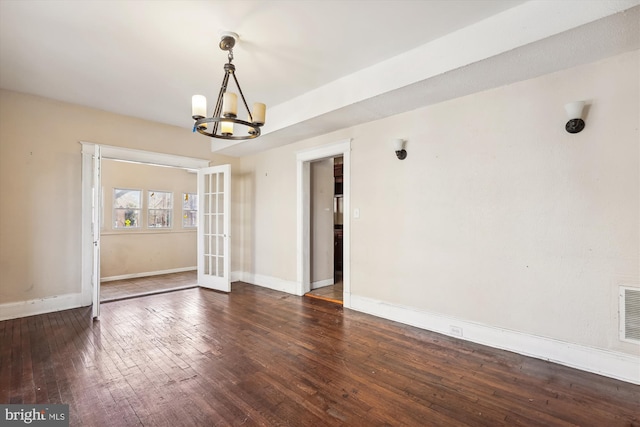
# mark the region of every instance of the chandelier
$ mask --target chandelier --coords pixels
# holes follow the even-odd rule
[[[193,95],[192,100],[192,117],[195,121],[193,130],[210,137],[229,140],[246,140],[255,138],[260,135],[260,127],[265,124],[266,106],[262,103],[254,103],[251,112],[235,74],[236,67],[232,64],[233,58],[233,48],[238,39],[238,34],[230,32],[226,32],[222,34],[219,46],[221,50],[228,51],[228,61],[224,66],[225,73],[215,107],[211,116],[207,116],[207,105],[206,97],[202,95]],[[235,93],[227,91],[230,76],[232,76],[246,112],[247,120],[238,119],[238,99]]]

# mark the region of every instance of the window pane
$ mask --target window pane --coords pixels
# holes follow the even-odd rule
[[[223,235],[224,233],[224,216],[225,215],[221,214],[217,216],[218,222],[217,234],[219,235]]]
[[[205,235],[209,235],[212,233],[211,228],[211,215],[209,214],[204,214],[204,221],[205,223],[203,225],[203,232]]]
[[[128,209],[114,209],[114,228],[139,228],[140,226],[139,220],[140,216],[140,210]]]
[[[157,228],[166,228],[171,227],[171,211],[162,209],[149,209],[148,227]]]
[[[141,209],[141,197],[142,191],[140,190],[121,189],[115,188],[114,191],[114,208],[132,208]]]
[[[172,193],[167,192],[149,191],[149,209],[172,209]]]
[[[215,193],[217,190],[217,175],[215,174],[211,174],[210,177],[211,183],[208,193]]]
[[[197,222],[198,198],[197,194],[191,193],[184,193],[182,198],[183,210],[183,227],[188,228],[197,227]]]
[[[148,191],[148,228],[170,228],[172,225],[172,192],[154,191]]]
[[[197,219],[197,211],[184,211],[183,216],[183,227],[197,227],[198,224]]]
[[[140,228],[140,223],[142,191],[129,189],[114,188],[113,193],[114,194],[113,201],[114,210],[113,213],[113,228]]]
[[[218,196],[218,202],[216,208],[217,208],[216,212],[221,213],[225,212],[224,211],[224,197],[222,194]]]
[[[196,210],[197,212],[198,206],[198,195],[196,194],[190,193],[187,193],[183,194],[183,209],[186,210]]]

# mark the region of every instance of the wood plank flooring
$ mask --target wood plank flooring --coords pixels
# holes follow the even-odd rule
[[[321,299],[327,301],[333,302],[339,304],[343,304],[343,282],[339,281],[333,285],[327,286],[312,290],[304,295],[313,298]]]
[[[92,322],[90,307],[0,322],[0,403],[68,403],[72,426],[433,426],[640,426],[640,386],[635,385],[463,341],[359,313],[325,301],[289,295],[243,283],[234,283],[231,295],[196,288],[103,304],[101,321]]]
[[[111,281],[103,282],[101,284],[100,301],[105,302],[171,291],[178,289],[184,289],[197,286],[197,270],[151,276]]]

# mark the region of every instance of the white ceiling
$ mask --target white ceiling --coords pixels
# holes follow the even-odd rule
[[[212,149],[228,155],[244,155],[456,97],[584,63],[640,47],[640,0],[599,1],[411,0],[312,0],[126,1],[0,0],[0,87],[191,129],[191,95],[202,93],[212,100],[217,96],[227,55],[217,47],[221,31],[236,31],[241,39],[234,50],[236,73],[248,102],[264,102],[268,105],[267,122],[259,139],[232,145],[214,140]]]

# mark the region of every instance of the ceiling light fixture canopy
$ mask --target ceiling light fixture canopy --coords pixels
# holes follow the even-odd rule
[[[226,32],[221,35],[219,46],[221,50],[228,51],[228,61],[224,66],[225,73],[215,107],[211,116],[207,116],[207,103],[204,95],[193,95],[192,100],[192,117],[195,121],[193,130],[210,137],[229,140],[246,140],[255,138],[260,135],[260,127],[265,124],[266,106],[262,103],[254,103],[251,112],[249,108],[235,73],[236,67],[232,64],[233,58],[233,49],[238,39],[238,34],[231,32]],[[227,92],[228,82],[232,75],[247,114],[247,120],[238,119],[237,96],[234,92]],[[247,128],[246,133],[235,133],[234,124]]]

